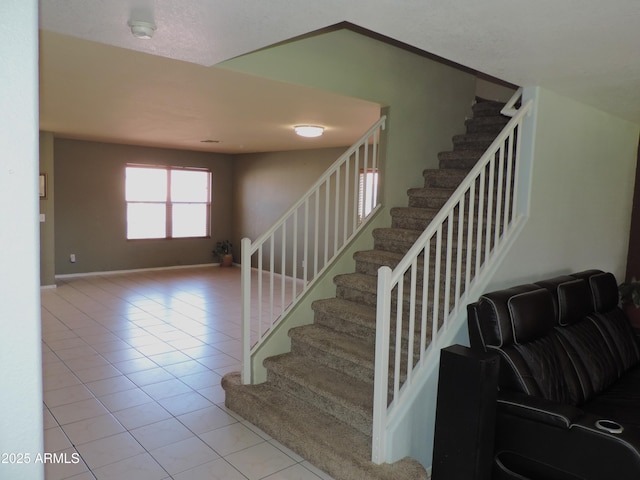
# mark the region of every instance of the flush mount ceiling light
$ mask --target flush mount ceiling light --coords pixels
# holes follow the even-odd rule
[[[318,137],[322,135],[324,131],[324,127],[320,126],[312,125],[298,125],[293,127],[297,135],[310,138],[314,137]]]
[[[156,29],[156,25],[150,22],[131,20],[128,24],[131,29],[132,35],[140,39],[151,39],[154,34]]]

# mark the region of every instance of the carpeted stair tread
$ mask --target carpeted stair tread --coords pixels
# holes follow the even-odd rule
[[[495,116],[500,115],[500,111],[504,108],[505,104],[506,103],[488,100],[479,99],[473,104],[472,109],[474,118],[489,116]]]
[[[238,373],[223,376],[222,385],[226,392],[226,406],[260,428],[275,439],[309,461],[315,466],[338,480],[427,480],[427,474],[423,467],[415,460],[406,458],[392,464],[375,465],[371,461],[371,438],[363,434],[332,416],[273,387],[267,383],[258,385],[241,385]]]
[[[352,255],[356,263],[356,272],[371,275],[376,275],[378,269],[382,266],[388,266],[393,270],[402,259],[403,255],[399,253],[373,249],[375,250],[359,251]]]
[[[288,353],[265,359],[264,364],[268,371],[268,381],[306,402],[332,415],[363,433],[371,436],[373,404],[373,385],[369,382],[358,380],[339,371],[319,364],[307,358]]]
[[[374,365],[374,344],[370,341],[341,333],[323,326],[313,324],[289,329],[289,336],[292,342],[292,352],[309,356],[326,366],[338,368],[355,377],[367,381],[372,381]]]

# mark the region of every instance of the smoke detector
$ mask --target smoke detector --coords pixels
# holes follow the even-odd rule
[[[151,39],[155,33],[156,27],[155,23],[143,21],[131,20],[128,24],[131,29],[131,32],[134,37],[141,39]]]

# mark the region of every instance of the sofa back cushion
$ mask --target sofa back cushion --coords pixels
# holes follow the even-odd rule
[[[563,403],[580,404],[589,400],[615,382],[623,372],[640,363],[640,349],[624,314],[617,306],[617,285],[614,275],[591,269],[571,276],[562,276],[532,284],[523,285],[486,294],[475,303],[468,306],[471,347],[497,351],[501,357],[500,388],[509,389]]]
[[[561,326],[567,326],[575,324],[581,321],[588,315],[594,311],[592,297],[592,293],[587,283],[581,279],[575,279],[558,285],[557,291],[558,305],[558,324]]]
[[[546,336],[552,331],[556,324],[553,302],[550,295],[546,290],[540,288],[538,289],[520,293],[513,295],[507,299],[507,302],[513,337],[513,343],[520,345],[524,345],[535,340]]]
[[[589,283],[593,296],[595,310],[599,312],[607,312],[617,308],[619,301],[619,296],[617,282],[613,274],[606,272],[599,272],[588,277]]]
[[[637,340],[627,317],[618,305],[619,296],[616,278],[611,273],[603,272],[596,272],[587,277],[592,294],[595,312],[589,315],[589,319],[597,326],[607,345],[612,356],[616,362],[619,375],[640,362],[640,350]]]
[[[476,328],[485,348],[498,352],[501,357],[500,387],[506,389],[544,398],[553,401],[575,404],[584,401],[585,395],[578,375],[556,329],[556,310],[550,290],[534,285],[521,286],[483,295],[479,301],[469,307],[470,328]],[[475,325],[471,325],[472,319],[475,319]]]
[[[508,303],[510,298],[517,294],[540,289],[535,285],[522,285],[503,290],[492,292],[481,296],[478,301],[468,306],[468,325],[471,343],[471,347],[479,349],[499,348],[513,343],[513,328]]]
[[[584,396],[584,401],[588,400],[594,395],[604,390],[618,379],[620,374],[617,363],[599,328],[591,321],[585,319],[570,326],[557,328],[558,333],[561,337],[561,342],[570,359],[579,380]]]
[[[504,360],[501,365],[505,371],[501,371],[500,386],[505,389],[517,391],[556,402],[575,405],[585,401],[584,389],[572,363],[556,333],[553,333],[522,345],[518,344],[504,348],[499,353]]]

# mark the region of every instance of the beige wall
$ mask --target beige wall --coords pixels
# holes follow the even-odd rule
[[[62,139],[56,139],[54,148],[56,176],[55,181],[55,264],[56,274],[65,274],[210,263],[214,261],[211,252],[216,241],[231,238],[232,194],[232,168],[230,156],[206,153],[110,144]],[[212,238],[206,239],[142,240],[126,241],[126,211],[124,197],[124,167],[129,163],[201,167],[210,168],[212,172]],[[74,252],[77,260],[75,264],[69,263],[69,256]]]
[[[290,208],[347,148],[329,148],[326,149],[247,154],[234,156],[234,183],[233,202],[234,206],[233,227],[233,235],[237,242],[244,237],[254,240],[270,227],[280,216]]]

